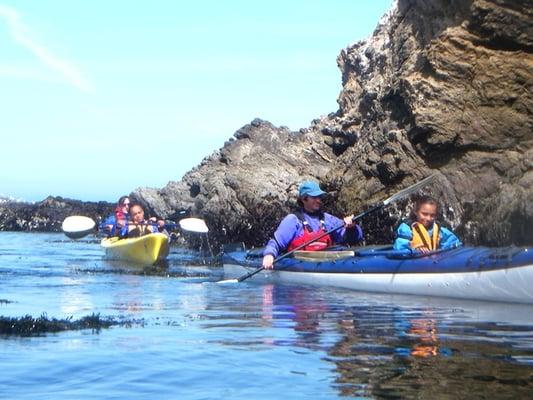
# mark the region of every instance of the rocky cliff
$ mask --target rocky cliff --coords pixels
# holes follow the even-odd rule
[[[338,98],[339,110],[314,121],[310,127],[294,132],[257,119],[237,131],[231,140],[177,182],[171,182],[162,189],[138,189],[132,194],[161,216],[167,216],[183,208],[190,208],[193,214],[205,218],[211,229],[211,237],[221,242],[243,241],[257,246],[265,242],[281,219],[294,204],[298,183],[305,178],[316,178],[331,194],[327,209],[339,214],[357,212],[432,173],[438,174],[437,182],[426,190],[439,197],[444,205],[442,219],[459,233],[467,243],[492,245],[533,244],[533,136],[532,132],[533,40],[533,5],[531,0],[400,0],[381,21],[372,36],[341,51],[337,61],[341,71],[343,88]],[[362,221],[369,243],[391,241],[393,226],[408,212],[409,202],[402,202]]]

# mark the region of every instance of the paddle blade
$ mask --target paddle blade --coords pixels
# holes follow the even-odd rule
[[[72,239],[78,239],[83,237],[95,231],[95,221],[88,217],[84,216],[69,216],[63,221],[62,226],[62,230],[66,236]]]
[[[237,279],[229,279],[227,280],[223,280],[215,282],[218,284],[226,284],[235,283],[239,283],[239,280]]]
[[[179,224],[182,229],[187,231],[199,233],[206,233],[208,232],[208,228],[204,220],[197,218],[184,218],[179,221]]]
[[[419,182],[396,193],[387,199],[383,201],[383,205],[385,206],[389,204],[394,201],[396,201],[409,195],[417,191],[421,188],[429,184],[437,177],[433,174]]]

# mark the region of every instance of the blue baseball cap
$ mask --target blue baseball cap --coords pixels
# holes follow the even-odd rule
[[[299,197],[309,196],[316,197],[321,196],[326,194],[315,181],[308,180],[303,182],[302,182],[299,187]]]

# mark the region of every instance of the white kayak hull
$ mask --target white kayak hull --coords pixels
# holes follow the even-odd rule
[[[263,271],[254,276],[249,280],[277,281],[300,284],[323,285],[350,289],[359,291],[445,297],[478,300],[527,303],[533,304],[533,263],[506,268],[460,272],[456,271],[450,272],[443,271],[435,272],[417,272],[411,273],[403,271],[399,268],[397,273],[388,273],[384,272],[374,273],[362,270],[350,272],[316,272],[300,270],[285,270]],[[237,278],[255,270],[261,264],[250,265],[235,263],[229,258],[224,261],[224,273],[227,278]],[[308,262],[302,269],[311,269]]]

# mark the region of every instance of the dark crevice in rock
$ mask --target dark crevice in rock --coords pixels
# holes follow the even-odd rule
[[[196,183],[191,185],[189,190],[190,196],[191,198],[195,198],[199,194],[201,189],[200,190],[200,185]]]
[[[335,156],[339,156],[344,153],[347,149],[355,144],[359,136],[357,132],[354,132],[345,130],[333,129],[326,127],[321,130],[322,134],[330,138],[325,140],[325,142],[328,146],[330,146]]]
[[[512,53],[515,52],[522,51],[526,53],[533,53],[533,45],[526,45],[518,43],[511,39],[506,37],[493,37],[490,41],[482,40],[473,40],[473,44],[479,47],[483,47],[495,51],[508,52]]]
[[[403,129],[410,126],[414,125],[413,117],[410,108],[406,102],[404,97],[396,91],[390,90],[382,99],[383,109],[388,110],[389,112],[389,117],[396,122],[398,128]]]

